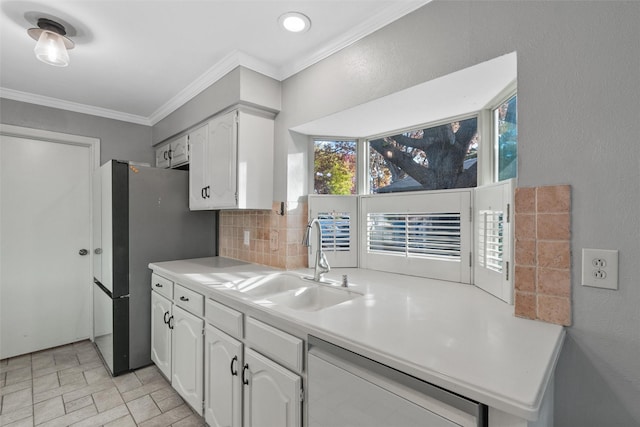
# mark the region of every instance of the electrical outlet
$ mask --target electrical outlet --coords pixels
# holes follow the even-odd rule
[[[616,290],[618,289],[618,250],[612,250],[590,249],[583,248],[582,253],[582,285]]]
[[[248,230],[244,230],[244,236],[243,243],[245,246],[249,246],[250,244],[250,231]]]

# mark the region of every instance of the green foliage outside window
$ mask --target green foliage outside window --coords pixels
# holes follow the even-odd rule
[[[316,140],[314,143],[314,192],[317,194],[347,195],[356,193],[356,141],[326,141]]]

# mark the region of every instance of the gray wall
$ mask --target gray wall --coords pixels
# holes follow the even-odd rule
[[[283,82],[282,111],[276,118],[276,200],[295,200],[306,191],[304,161],[308,138],[289,133],[288,128],[516,50],[518,56],[519,186],[570,184],[573,189],[572,212],[572,277],[573,319],[556,373],[555,416],[556,426],[640,426],[640,240],[640,2],[435,1]],[[581,248],[619,249],[619,291],[612,291],[580,286]]]
[[[159,143],[175,135],[180,133],[231,106],[241,103],[245,105],[258,107],[274,112],[279,111],[281,106],[280,91],[280,82],[264,75],[243,67],[237,67],[153,126],[153,144]]]
[[[100,154],[101,164],[112,159],[137,161],[155,165],[155,154],[151,146],[151,127],[48,107],[6,99],[0,98],[0,123],[7,124],[97,138],[100,138]]]

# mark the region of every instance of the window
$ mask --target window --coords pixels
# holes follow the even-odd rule
[[[493,110],[493,120],[495,139],[495,151],[497,167],[495,169],[495,181],[501,181],[512,178],[517,177],[517,139],[518,135],[517,124],[517,96],[514,95],[507,100],[499,105],[499,107]]]
[[[510,223],[510,212],[517,173],[517,99],[514,82],[477,112],[390,134],[351,141],[336,139],[315,139],[314,144],[314,196],[309,196],[310,215],[321,220],[323,236],[322,246],[332,266],[351,266],[464,283],[471,283],[509,303],[513,302],[513,228]],[[334,194],[355,195],[349,198],[349,208],[341,204],[344,197]],[[356,171],[361,181],[360,189],[356,187]],[[309,258],[313,264],[313,250]]]
[[[356,193],[356,141],[324,140],[314,140],[314,194],[321,194],[347,195]]]
[[[322,248],[331,267],[358,267],[358,200],[356,196],[328,195],[310,195],[308,200],[309,206],[309,218],[319,218],[322,232]],[[315,262],[316,238],[310,238],[309,259],[309,267],[313,267]]]
[[[366,268],[465,283],[471,283],[471,260],[472,242],[470,210],[472,190],[466,189],[458,189],[416,193],[392,194],[361,196],[361,227],[360,234],[362,243],[360,261],[361,267]]]
[[[423,190],[432,190],[475,187],[477,183],[477,157],[479,140],[477,116],[422,129],[416,129],[396,135],[369,140],[369,193],[390,193]]]

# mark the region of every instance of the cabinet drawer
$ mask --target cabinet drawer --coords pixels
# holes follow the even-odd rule
[[[247,316],[245,334],[248,345],[276,361],[298,372],[302,372],[303,348],[303,341],[300,339],[266,324]]]
[[[242,318],[243,314],[240,312],[230,308],[211,299],[207,299],[205,302],[205,317],[207,322],[236,338],[242,339]]]
[[[174,283],[170,280],[154,273],[152,273],[152,289],[164,296],[170,299],[173,299],[173,289]]]
[[[176,283],[174,290],[174,303],[179,306],[194,314],[198,316],[203,316],[203,304],[204,297],[200,294],[184,287]]]

